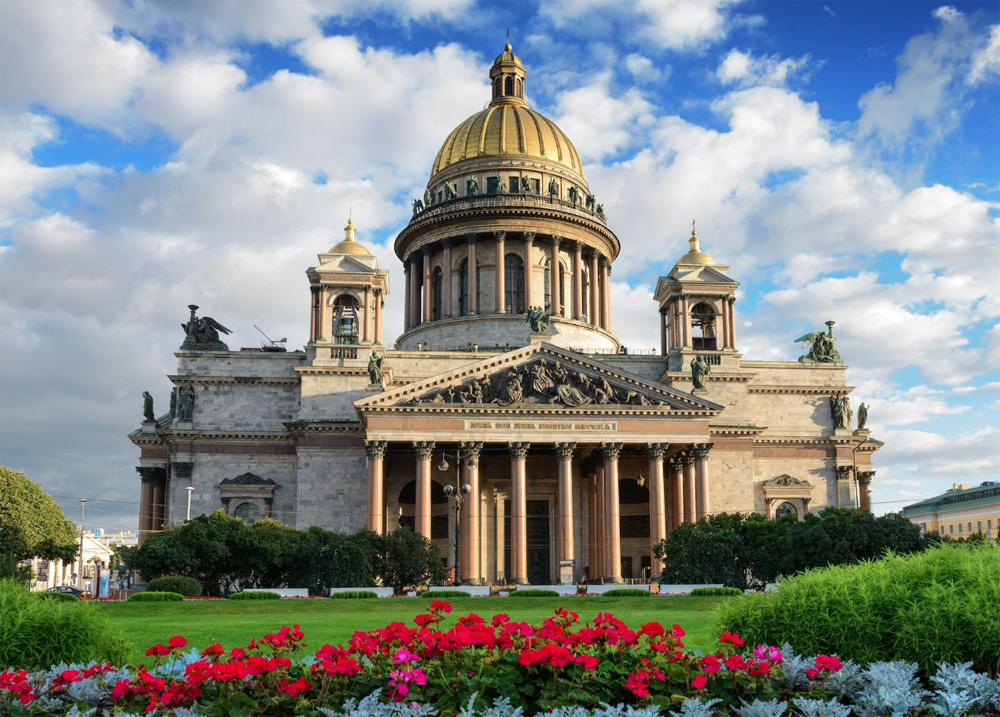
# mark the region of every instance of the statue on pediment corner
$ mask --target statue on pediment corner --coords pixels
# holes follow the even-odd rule
[[[155,422],[155,415],[153,405],[153,398],[148,391],[143,391],[143,406],[144,422]]]
[[[197,317],[196,312],[199,307],[195,305],[188,306],[191,313],[188,323],[180,324],[185,333],[185,338],[180,348],[181,350],[200,351],[229,351],[228,346],[220,340],[219,332],[231,335],[231,331],[210,317]]]
[[[858,415],[857,424],[857,430],[860,431],[865,429],[868,417],[868,407],[863,401],[858,408],[857,417]]]
[[[187,385],[180,387],[178,391],[178,421],[190,423],[193,419],[193,412],[196,394],[193,386]]]
[[[828,328],[826,332],[822,331],[810,332],[795,340],[796,343],[803,343],[804,347],[808,347],[808,353],[797,360],[803,363],[841,363],[841,357],[836,347],[833,329],[834,321],[827,321],[826,324]]]

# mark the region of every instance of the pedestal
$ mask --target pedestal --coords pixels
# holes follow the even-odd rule
[[[560,584],[565,585],[574,584],[573,574],[574,574],[574,560],[565,560],[560,562],[559,570]]]

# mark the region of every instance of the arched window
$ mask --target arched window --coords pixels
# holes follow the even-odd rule
[[[353,344],[358,343],[359,329],[359,320],[358,301],[352,296],[344,294],[338,297],[334,304],[334,323],[333,327],[334,343],[341,344]]]
[[[498,98],[501,96],[502,84],[501,78],[497,78],[495,81],[494,92],[494,98]]]
[[[431,279],[432,297],[432,320],[438,320],[442,318],[443,273],[439,266],[438,267],[433,270]]]
[[[553,309],[551,305],[552,298],[551,291],[551,276],[550,267],[546,264],[543,275],[543,306],[548,313],[553,313]]]
[[[505,258],[504,284],[505,292],[505,312],[517,314],[524,313],[524,262],[518,254],[507,254]]]
[[[513,77],[507,77],[504,82],[504,96],[514,96],[513,81]]]
[[[560,261],[558,274],[559,278],[559,316],[568,316],[566,309],[567,304],[566,277],[567,272],[566,272],[564,267]]]
[[[522,82],[519,78],[516,81],[516,96],[519,98],[523,97],[523,89]]]
[[[797,516],[797,511],[794,505],[789,502],[782,502],[775,510],[775,519],[779,519],[789,514]]]
[[[691,316],[693,348],[697,350],[717,350],[717,343],[715,329],[715,312],[712,306],[706,302],[700,302],[691,309]]]
[[[235,509],[233,515],[238,518],[249,524],[255,523],[264,517],[263,511],[257,503],[248,501],[239,504]]]
[[[471,312],[480,313],[480,305],[481,287],[480,268],[477,263],[476,272],[476,282],[477,296],[475,297],[474,308],[470,308],[468,288],[468,258],[462,260],[459,271],[460,286],[459,289],[459,303],[460,315],[463,316]]]

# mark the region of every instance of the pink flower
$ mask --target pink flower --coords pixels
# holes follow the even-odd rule
[[[398,650],[392,660],[392,664],[404,664],[413,661],[419,661],[419,656],[405,649]]]
[[[781,662],[783,658],[782,654],[778,648],[773,646],[769,646],[761,644],[756,647],[753,652],[754,657],[760,660],[765,660],[776,663]]]

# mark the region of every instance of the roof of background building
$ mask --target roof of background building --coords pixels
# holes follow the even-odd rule
[[[938,496],[904,507],[901,512],[905,515],[926,512],[931,510],[949,508],[960,504],[963,507],[994,502],[1000,510],[1000,483],[990,482],[985,482],[979,486],[968,488],[954,488]]]

